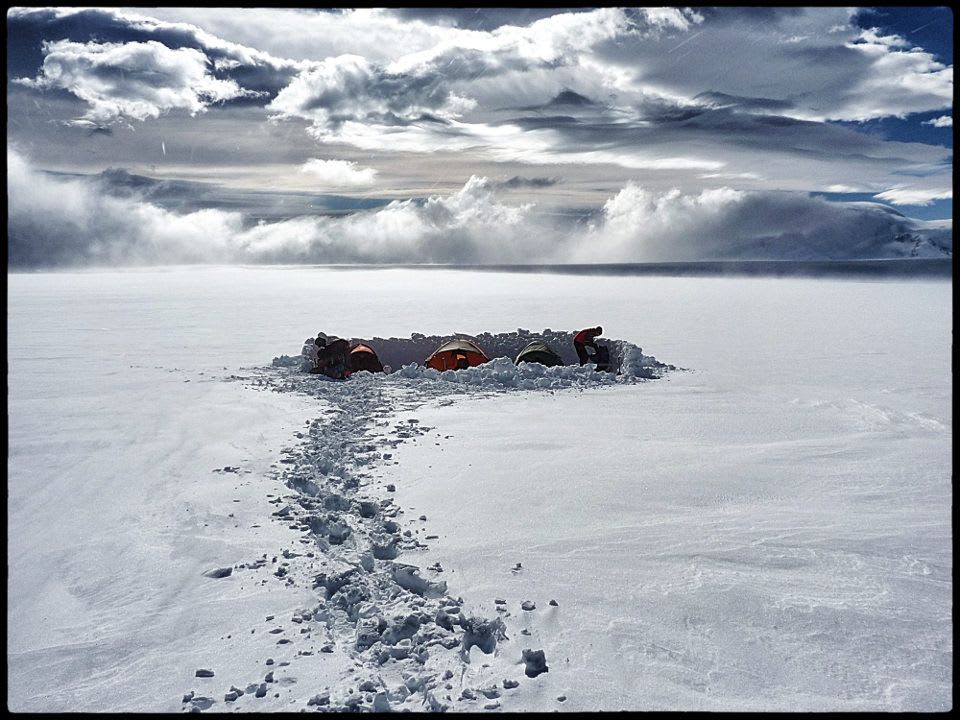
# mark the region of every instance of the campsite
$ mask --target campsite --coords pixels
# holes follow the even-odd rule
[[[949,697],[949,673],[950,509],[949,315],[915,312],[949,299],[950,283],[935,279],[697,278],[662,276],[532,274],[520,285],[507,273],[474,273],[475,294],[433,316],[387,303],[402,293],[420,307],[462,285],[465,271],[212,268],[11,276],[11,396],[10,521],[10,696],[18,708],[97,710],[108,691],[117,710],[267,711],[366,708],[429,710],[432,702],[462,711],[645,707],[702,709],[943,708]],[[358,372],[345,382],[299,369],[299,339],[321,327],[362,337],[393,373]],[[621,375],[580,368],[570,338],[574,330],[601,320]],[[458,334],[474,338],[492,361],[464,370],[437,371],[422,362]],[[376,644],[357,648],[357,628],[340,603],[380,593],[400,593],[374,604],[386,624]],[[287,288],[321,282],[338,301],[319,311],[290,305]],[[461,619],[482,618],[492,636],[505,626],[490,655],[476,644],[463,656]],[[515,361],[526,345],[541,340],[561,354],[562,366]],[[70,377],[49,349],[50,337],[67,338],[78,354]],[[34,644],[38,628],[71,638],[72,654]],[[548,672],[526,676],[523,651],[543,651]],[[145,332],[155,339],[150,358],[131,358],[128,348]],[[407,641],[394,616],[431,616]],[[346,291],[358,281],[379,291],[358,308]],[[893,689],[875,683],[882,672],[900,679]],[[338,589],[334,578],[353,567],[356,576]],[[55,666],[56,686],[34,681]],[[103,674],[87,679],[93,653]],[[100,320],[105,302],[113,308],[110,326]],[[86,597],[63,612],[63,597]],[[436,624],[441,607],[453,631]],[[562,298],[546,308],[540,296]]]
[[[9,714],[710,712],[715,713],[946,713],[954,708],[953,340],[954,13],[948,5],[363,7],[175,6],[10,6],[6,12],[7,464],[7,706]]]
[[[343,354],[349,354],[349,372],[367,371],[375,373],[392,371],[393,366],[380,361],[380,353],[385,353],[398,368],[414,363],[442,372],[450,370],[463,370],[490,362],[491,358],[482,348],[485,344],[477,338],[462,336],[444,340],[423,359],[417,352],[422,343],[417,342],[418,333],[412,334],[410,340],[396,338],[386,341],[378,337],[375,341],[337,338],[332,344],[325,333],[318,333],[324,344],[324,351],[328,356],[332,348]],[[555,333],[548,329],[544,331],[544,337],[532,338],[531,332],[520,329],[516,336],[507,340],[485,334],[497,351],[511,357],[516,354],[514,363],[531,362],[550,367],[565,364],[563,358],[544,338],[549,335],[556,342],[571,346],[576,333]],[[324,355],[317,356],[312,338],[308,338],[304,344],[299,361],[285,355],[275,359],[274,365],[300,365],[302,370],[315,374],[326,374],[316,365],[323,361]],[[620,373],[623,342],[616,342],[617,353],[611,365],[608,345],[599,345],[605,362],[603,366],[591,363],[592,369]],[[529,340],[517,354],[514,347],[518,339]],[[350,373],[331,373],[333,379],[346,380]],[[421,333],[418,338],[426,339]]]

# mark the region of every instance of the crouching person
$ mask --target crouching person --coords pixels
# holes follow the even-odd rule
[[[325,344],[319,349],[316,367],[312,372],[323,374],[334,379],[346,379],[351,373],[350,369],[349,354],[350,349],[349,342],[344,339],[331,336],[325,338]]]
[[[302,370],[306,372],[312,372],[317,365],[319,350],[326,344],[325,336],[320,332],[316,338],[307,338],[304,342],[301,352],[302,366]]]
[[[589,345],[597,354],[598,348],[594,339],[602,334],[602,327],[598,326],[593,328],[588,328],[581,330],[574,336],[573,343],[581,366],[585,365],[590,359],[586,349]]]

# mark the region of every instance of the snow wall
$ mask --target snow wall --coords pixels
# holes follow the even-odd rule
[[[481,376],[495,371],[504,381],[519,352],[532,341],[543,341],[560,355],[566,367],[548,368],[532,363],[522,363],[528,368],[515,368],[517,375],[540,375],[540,368],[552,375],[565,373],[575,369],[578,374],[582,372],[573,344],[574,331],[557,331],[545,328],[540,334],[519,328],[516,332],[492,334],[487,332],[474,335],[459,333],[448,335],[425,335],[415,332],[408,338],[350,338],[351,345],[360,342],[371,347],[377,354],[383,364],[410,377],[439,375],[438,371],[423,367],[427,358],[444,343],[454,339],[467,339],[478,345],[491,359],[491,363],[455,372]],[[637,378],[659,378],[664,371],[677,368],[658,362],[655,357],[643,355],[641,347],[627,341],[600,337],[596,343],[609,347],[610,365],[609,375],[618,375],[625,380]],[[283,355],[272,360],[275,367],[297,367],[301,361],[299,354],[294,356]],[[500,360],[509,359],[509,364]]]

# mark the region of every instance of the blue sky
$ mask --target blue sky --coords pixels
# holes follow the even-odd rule
[[[260,233],[243,241],[269,257],[340,257],[356,213],[379,217],[367,231],[377,238],[394,218],[387,203],[415,200],[418,214],[408,222],[410,258],[498,258],[512,253],[512,240],[476,247],[479,231],[570,215],[597,217],[606,229],[629,221],[638,226],[631,237],[528,243],[532,258],[643,260],[660,245],[642,230],[669,223],[731,234],[730,247],[751,247],[762,238],[821,235],[839,206],[863,213],[863,203],[880,204],[918,221],[952,220],[952,12],[944,7],[669,7],[658,8],[446,9],[11,8],[7,14],[8,148],[20,173],[90,179],[92,192],[181,218],[205,209],[230,233]],[[472,224],[462,248],[422,242],[423,227]],[[402,242],[372,240],[360,258],[403,260]],[[808,204],[795,212],[807,225],[791,230],[777,225],[784,198]],[[760,204],[768,229],[741,215],[746,204]],[[311,216],[316,210],[345,217],[338,230]]]

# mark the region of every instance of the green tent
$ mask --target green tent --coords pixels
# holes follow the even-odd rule
[[[561,357],[543,341],[533,341],[526,346],[518,355],[514,363],[518,365],[522,362],[535,362],[550,367],[563,364]]]

